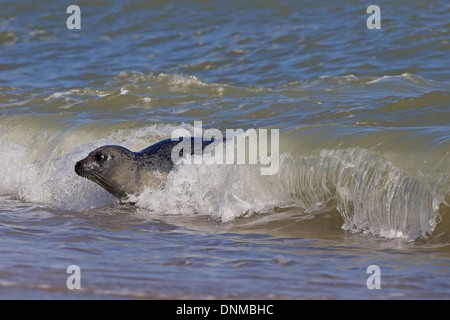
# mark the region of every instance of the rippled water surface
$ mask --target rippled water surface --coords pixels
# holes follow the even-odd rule
[[[16,1],[0,1],[0,285],[1,299],[108,299],[446,299],[450,298],[450,108],[449,60],[450,6],[446,1],[411,1],[407,3],[381,3],[381,29],[367,29],[367,4],[360,1],[335,2],[331,1],[245,1],[189,1],[77,2],[81,10],[81,30],[69,30],[66,25],[68,3]],[[261,175],[261,164],[177,164],[162,189],[147,189],[130,203],[122,203],[95,184],[74,174],[74,164],[99,146],[115,144],[137,152],[181,129],[194,134],[196,121],[201,121],[203,129],[279,130],[279,167],[275,175]],[[69,265],[80,266],[82,290],[68,290]],[[381,289],[367,289],[368,266],[380,267]]]

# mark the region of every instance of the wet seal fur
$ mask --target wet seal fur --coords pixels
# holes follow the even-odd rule
[[[139,152],[133,152],[123,147],[111,145],[101,147],[93,151],[84,159],[76,163],[75,168],[75,172],[80,176],[88,179],[96,183],[115,196],[122,199],[126,199],[130,195],[137,195],[141,193],[146,186],[155,189],[164,184],[168,175],[174,166],[172,159],[172,149],[181,142],[168,139],[157,143]],[[191,155],[195,154],[194,142],[195,138],[191,138]],[[202,140],[202,150],[213,141]],[[180,152],[180,157],[183,157],[183,148]]]

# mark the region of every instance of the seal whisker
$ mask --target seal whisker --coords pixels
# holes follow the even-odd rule
[[[112,185],[103,177],[100,174],[95,172],[91,172],[91,180],[95,180],[97,182],[108,187],[112,187]]]
[[[111,185],[102,177],[98,173],[92,172],[84,172],[80,173],[80,177],[81,175],[82,177],[97,183],[101,185],[102,186],[110,187]]]

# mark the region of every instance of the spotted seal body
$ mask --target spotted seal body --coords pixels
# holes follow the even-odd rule
[[[141,193],[146,186],[155,189],[165,182],[168,175],[174,166],[172,159],[172,151],[180,142],[168,139],[155,144],[139,152],[133,152],[121,146],[103,146],[93,151],[84,159],[76,163],[75,168],[75,172],[80,176],[88,179],[98,184],[110,193],[119,198],[125,198],[130,195]],[[194,145],[195,139],[191,137],[191,155],[194,155],[195,150]],[[201,141],[202,150],[212,142],[209,141]],[[183,157],[183,148],[180,152],[180,157]]]

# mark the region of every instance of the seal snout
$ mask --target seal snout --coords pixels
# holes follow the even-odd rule
[[[84,170],[84,165],[82,161],[80,161],[75,164],[75,171],[78,175],[82,175],[82,174]]]
[[[77,162],[75,165],[75,171],[77,174],[81,174],[79,173],[83,170],[82,169],[83,166],[81,162]]]

